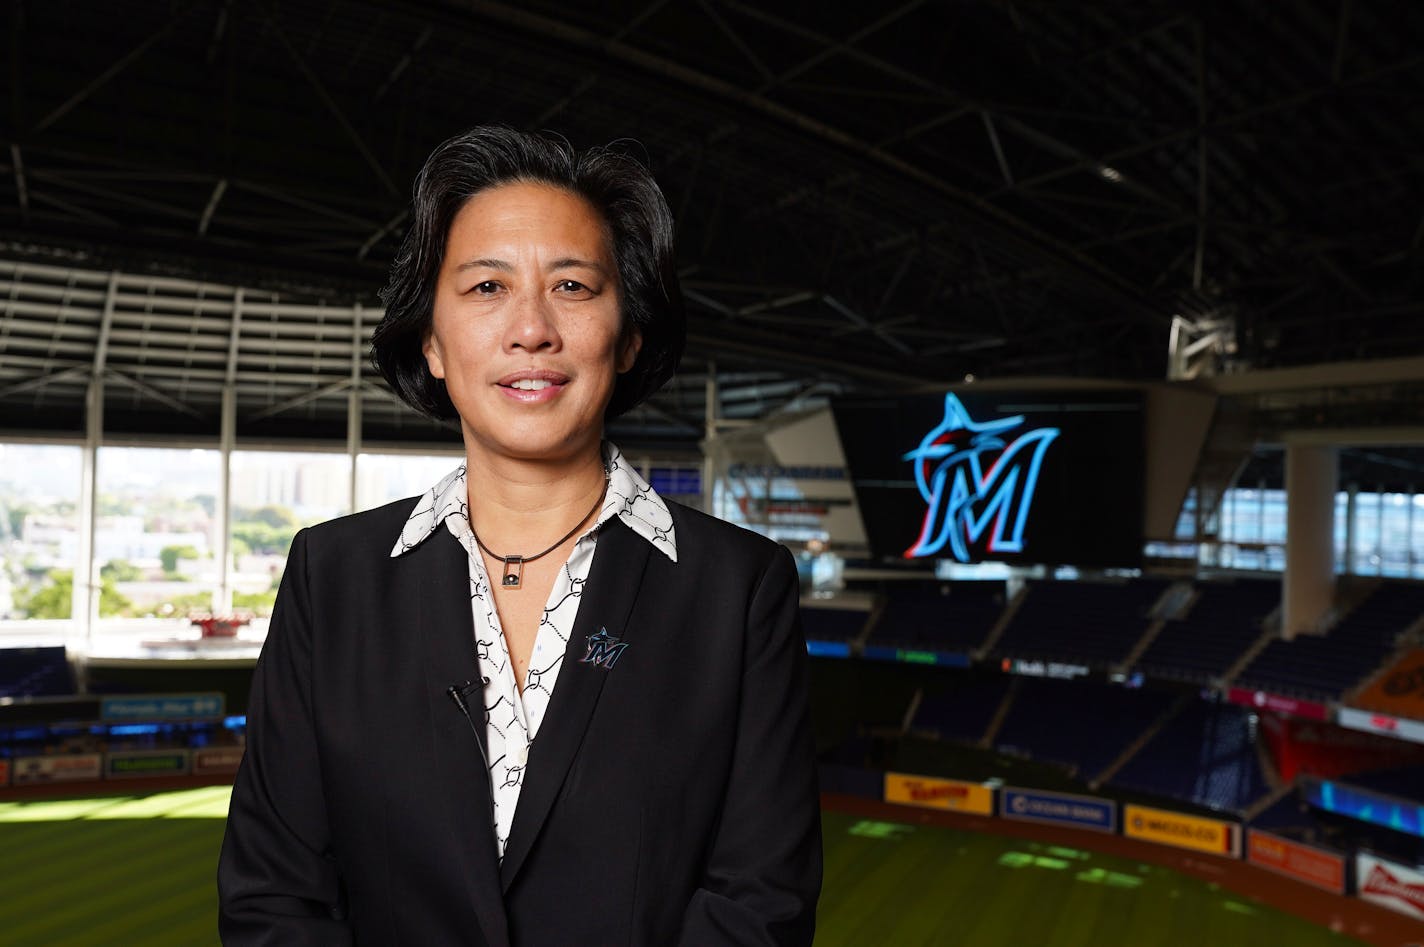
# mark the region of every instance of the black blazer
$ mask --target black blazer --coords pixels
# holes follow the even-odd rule
[[[476,735],[445,691],[453,683],[477,679],[466,552],[444,527],[401,558],[388,556],[413,505],[403,501],[302,531],[293,544],[267,639],[252,681],[246,756],[236,779],[219,867],[220,928],[225,944],[715,945],[810,944],[821,877],[821,843],[808,704],[808,663],[799,621],[797,576],[789,552],[759,536],[671,502],[679,560],[675,564],[615,518],[604,524],[547,717],[534,741],[504,860],[496,859],[488,781]],[[627,644],[612,666],[581,661],[600,628]],[[471,702],[481,741],[484,721],[477,694]]]

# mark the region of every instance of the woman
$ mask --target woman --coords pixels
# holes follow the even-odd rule
[[[227,944],[810,944],[820,877],[820,837],[795,570],[789,552],[762,538],[660,498],[601,436],[604,422],[644,400],[673,374],[683,344],[684,320],[674,267],[671,214],[656,184],[637,163],[606,149],[577,155],[564,143],[503,128],[478,128],[437,147],[416,180],[413,224],[393,268],[372,358],[404,401],[434,418],[459,418],[467,462],[423,496],[305,530],[295,539],[251,693],[247,754],[236,781],[219,869],[222,937]]]

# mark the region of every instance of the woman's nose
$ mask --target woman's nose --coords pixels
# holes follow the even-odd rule
[[[506,349],[522,349],[530,352],[539,351],[557,351],[561,344],[550,302],[539,296],[530,296],[516,300],[506,336]]]

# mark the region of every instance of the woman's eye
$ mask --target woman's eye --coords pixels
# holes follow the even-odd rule
[[[484,281],[473,286],[471,291],[480,294],[490,294],[498,292],[499,284],[493,281]]]
[[[584,285],[574,280],[563,280],[558,283],[556,288],[561,291],[568,293],[574,293],[586,291],[588,289]]]

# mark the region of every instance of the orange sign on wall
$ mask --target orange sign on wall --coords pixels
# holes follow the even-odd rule
[[[1176,847],[1239,857],[1240,843],[1238,826],[1234,823],[1130,804],[1124,808],[1123,834],[1129,837]]]
[[[1424,720],[1424,648],[1416,648],[1405,653],[1365,691],[1352,704],[1358,707],[1401,717]]]
[[[1275,872],[1338,894],[1345,894],[1345,866],[1344,857],[1253,829],[1249,831],[1247,858],[1252,863]]]
[[[961,812],[980,815],[992,815],[994,810],[993,791],[988,787],[975,783],[887,772],[885,776],[884,789],[884,798],[886,802]]]

